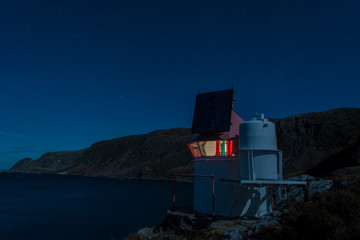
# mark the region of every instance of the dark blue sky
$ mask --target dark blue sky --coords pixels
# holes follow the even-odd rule
[[[229,88],[235,83],[235,111],[246,120],[255,112],[263,112],[267,117],[278,118],[301,113],[327,110],[340,107],[359,107],[360,53],[360,5],[359,1],[305,0],[300,1],[276,0],[272,1],[240,0],[235,1],[159,0],[96,1],[86,0],[10,0],[0,2],[0,107],[0,168],[8,168],[21,158],[28,157],[36,158],[48,151],[83,149],[96,141],[174,127],[191,127],[192,117],[197,89],[208,91]]]

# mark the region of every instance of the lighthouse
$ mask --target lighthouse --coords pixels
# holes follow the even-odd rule
[[[194,175],[214,175],[214,185],[216,208],[216,215],[232,216],[231,209],[234,204],[232,196],[234,193],[234,187],[226,185],[220,182],[220,179],[228,179],[237,178],[238,174],[238,163],[237,159],[239,154],[239,125],[245,121],[240,116],[233,111],[233,105],[234,101],[233,94],[233,89],[199,94],[197,94],[192,129],[192,133],[197,134],[188,145],[194,157]],[[194,177],[194,198],[193,207],[196,211],[210,214],[213,212],[212,183],[210,178],[198,177]]]
[[[282,181],[282,154],[277,148],[275,125],[261,114],[257,114],[250,121],[244,121],[233,109],[234,100],[233,89],[197,94],[191,133],[197,134],[188,145],[194,157],[194,190],[193,209],[199,212],[209,214],[216,212],[216,215],[227,216],[240,216],[259,217],[268,214],[272,211],[271,198],[271,193],[276,185],[288,184],[305,184],[303,183],[286,182]],[[204,177],[212,175],[212,179]]]

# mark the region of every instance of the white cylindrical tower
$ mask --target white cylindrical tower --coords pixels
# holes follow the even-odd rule
[[[277,145],[275,127],[274,123],[271,122],[264,118],[264,114],[260,115],[255,115],[255,117],[249,121],[244,122],[240,126],[240,150],[277,150]]]
[[[281,161],[281,153],[277,150],[277,146],[275,125],[267,119],[265,119],[263,114],[256,114],[253,119],[240,124],[239,137],[240,135],[240,178],[252,180],[263,179],[277,179],[281,178],[281,171],[279,168],[279,161]]]

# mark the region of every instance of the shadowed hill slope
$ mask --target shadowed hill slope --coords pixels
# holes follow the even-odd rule
[[[310,173],[316,176],[323,176],[328,175],[333,171],[337,169],[359,164],[360,160],[360,109],[356,108],[342,108],[323,112],[302,114],[281,119],[272,119],[276,126],[278,143],[278,148],[283,151],[283,170],[286,176],[300,174],[306,172]]]
[[[147,134],[128,136],[110,140],[95,143],[90,147],[86,149],[78,151],[46,153],[37,160],[25,159],[21,160],[10,169],[11,171],[22,172],[59,173],[118,177],[135,178],[156,179],[165,178],[175,172],[192,172],[192,156],[187,147],[187,143],[193,137],[189,129],[178,129],[162,130],[155,131]]]
[[[180,129],[160,130],[141,135],[128,136],[110,140],[98,142],[86,149],[75,151],[46,153],[37,160],[33,160],[28,158],[21,160],[12,167],[10,171],[21,172],[59,173],[110,176],[129,178],[164,179],[171,177],[172,173],[191,173],[193,169],[192,156],[187,144],[193,136],[190,129]],[[276,124],[278,144],[278,148],[283,151],[283,168],[284,176],[291,176],[306,172],[321,176],[328,175],[335,170],[351,166],[359,165],[360,159],[360,109],[343,108],[323,112],[302,114],[281,119],[270,119]]]

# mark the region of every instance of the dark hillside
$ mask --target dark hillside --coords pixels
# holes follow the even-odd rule
[[[360,150],[359,146],[360,132],[360,109],[356,108],[342,108],[323,112],[302,114],[281,119],[273,119],[272,121],[276,124],[278,144],[278,148],[283,151],[283,171],[286,176],[296,175],[307,172],[317,175],[328,175],[334,170],[350,166],[358,165],[360,161]]]
[[[154,179],[165,178],[175,172],[192,172],[192,156],[187,147],[187,143],[192,137],[189,129],[172,129],[170,130],[159,130],[147,134],[130,136],[94,143],[91,147],[79,151],[46,153],[37,160],[25,159],[21,160],[10,169],[11,171],[24,172],[59,173],[88,175],[103,176],[110,176],[132,178],[139,178]]]
[[[191,173],[193,169],[192,156],[188,148],[187,144],[193,136],[190,129],[178,128],[179,129],[161,130],[141,135],[128,136],[95,143],[89,148],[77,151],[47,153],[36,160],[24,159],[12,166],[11,171],[24,172],[59,173],[92,175],[99,176],[111,176],[129,178],[164,179],[169,178],[174,172]],[[278,144],[278,148],[283,151],[283,168],[284,176],[290,176],[304,173],[308,173],[317,176],[328,176],[336,170],[359,165],[360,159],[360,108],[343,108],[323,112],[302,114],[281,119],[271,119],[276,124]]]

